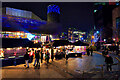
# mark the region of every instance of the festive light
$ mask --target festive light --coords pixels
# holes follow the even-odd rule
[[[30,41],[34,36],[35,38],[35,35],[32,35],[30,32],[29,34],[28,32],[27,37]]]
[[[99,32],[100,31],[97,31],[97,35]]]
[[[92,39],[94,39],[94,36],[92,36]]]
[[[56,12],[56,13],[60,14],[60,8],[56,5],[52,4],[54,5],[49,5],[48,7],[47,14],[52,12]]]

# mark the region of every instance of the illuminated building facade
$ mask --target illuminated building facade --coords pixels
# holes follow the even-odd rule
[[[112,27],[113,31],[113,40],[118,42],[120,38],[120,6],[116,7],[115,10],[114,8],[112,12],[113,16],[112,14],[113,25],[113,29]]]
[[[86,32],[77,31],[73,31],[73,37],[74,41],[78,41],[79,40],[83,41],[85,38]]]
[[[100,31],[101,36],[100,37],[102,42],[105,38],[107,41],[111,41],[112,39],[112,33],[113,35],[112,26],[112,11],[118,4],[119,3],[114,4],[110,2],[104,3],[103,2],[101,3],[98,2],[94,4],[94,19],[96,30]]]
[[[2,8],[3,13],[2,18],[2,31],[0,33],[0,37],[3,38],[17,38],[24,39],[35,40],[39,40],[40,42],[49,41],[50,39],[50,34],[43,34],[41,31],[41,26],[47,24],[47,22],[43,20],[38,17],[33,13],[30,11],[28,11],[17,9],[6,7],[7,8]],[[47,37],[42,37],[42,36],[46,36]]]
[[[72,34],[73,32],[71,28],[69,28],[68,31],[68,40],[72,41],[73,39],[73,35]]]
[[[60,21],[60,10],[59,6],[52,4],[48,6],[47,13],[47,21],[50,22],[54,22],[59,23]]]

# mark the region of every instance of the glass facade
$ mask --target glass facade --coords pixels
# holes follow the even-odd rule
[[[6,7],[6,14],[9,15],[22,17],[29,18],[33,17],[32,16],[32,12],[23,10],[17,9]]]
[[[118,33],[118,38],[120,38],[120,17],[118,18],[116,18],[116,29]]]

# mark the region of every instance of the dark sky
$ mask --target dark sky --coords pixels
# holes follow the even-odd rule
[[[2,5],[4,7],[10,7],[20,9],[31,11],[42,19],[45,20],[47,20],[47,6],[50,4],[55,4],[59,6],[61,11],[60,18],[60,22],[63,26],[64,31],[65,31],[69,28],[67,27],[74,27],[82,31],[87,31],[87,32],[94,26],[93,13],[94,8],[92,7],[94,7],[92,2],[53,2],[55,3],[49,2],[19,2],[15,3],[11,2],[3,2]]]

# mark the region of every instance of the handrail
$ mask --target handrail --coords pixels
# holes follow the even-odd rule
[[[114,57],[119,61],[120,63],[120,59],[118,57]]]

